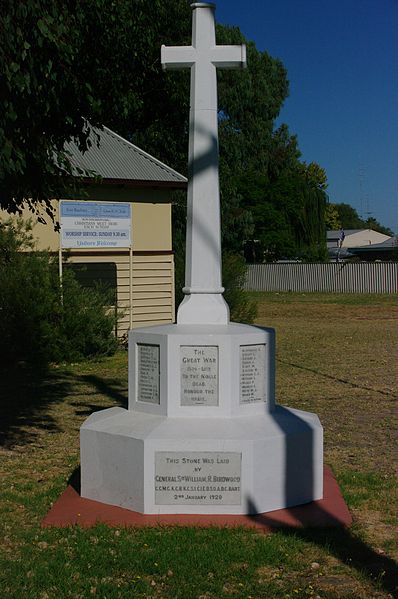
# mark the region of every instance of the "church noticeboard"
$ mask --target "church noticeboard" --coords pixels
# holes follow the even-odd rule
[[[61,233],[60,238],[61,248],[127,248],[131,246],[131,207],[130,203],[112,202],[70,201],[60,201],[60,219]]]

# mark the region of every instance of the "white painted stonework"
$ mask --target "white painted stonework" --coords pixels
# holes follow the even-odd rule
[[[232,514],[261,513],[309,502],[322,496],[322,429],[316,415],[285,408],[277,407],[271,416],[223,418],[174,418],[113,408],[92,415],[83,425],[81,443],[82,459],[82,496],[105,503],[148,514],[180,513],[207,514]],[[158,468],[159,455],[166,454],[177,459],[197,457],[199,471],[171,465],[168,474],[169,480],[165,479],[165,466]],[[234,454],[241,461],[241,469],[220,465],[210,473],[203,463],[203,454],[219,462],[225,454]],[[206,481],[191,481],[180,478],[189,474],[200,477],[203,471]],[[189,500],[189,496],[204,496],[204,499]],[[239,486],[239,502],[236,492],[229,489]]]
[[[218,173],[216,67],[236,67],[245,63],[244,47],[216,46],[214,31],[214,5],[207,3],[194,3],[193,8],[193,45],[187,48],[162,48],[162,63],[168,67],[191,67],[190,175],[188,197],[187,253],[185,298],[178,311],[177,324],[136,329],[129,332],[129,409],[114,408],[95,413],[87,419],[81,428],[81,493],[84,497],[148,514],[179,513],[210,514],[238,514],[266,512],[321,499],[323,490],[323,430],[316,414],[281,407],[275,404],[275,337],[274,330],[229,322],[229,309],[222,295]]]
[[[221,294],[224,290],[221,283],[221,249],[218,159],[218,125],[216,68],[236,69],[246,67],[246,46],[217,46],[215,36],[214,5],[209,3],[196,3],[191,5],[193,10],[192,35],[192,45],[188,47],[161,47],[161,61],[164,69],[174,69],[191,68],[191,92],[189,151],[188,160],[189,170],[187,204],[187,229],[185,286],[183,290],[186,295],[178,310],[177,322],[183,324],[226,324],[229,320],[229,309]]]
[[[231,323],[226,325],[167,325],[131,331],[129,339],[129,409],[115,408],[96,413],[87,419],[81,429],[82,496],[148,514],[165,513],[235,514],[265,512],[322,498],[323,463],[322,459],[323,441],[322,428],[316,415],[275,405],[275,353],[274,330]],[[165,456],[169,458],[169,471],[167,465]]]

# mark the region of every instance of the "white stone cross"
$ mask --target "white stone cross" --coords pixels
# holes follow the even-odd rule
[[[215,38],[214,4],[205,2],[197,2],[190,5],[193,11],[192,24],[192,45],[184,47],[161,47],[161,60],[163,68],[172,69],[191,68],[189,151],[188,212],[186,250],[185,297],[178,310],[177,324],[227,324],[229,320],[229,309],[222,295],[224,290],[221,283],[221,245],[218,155],[218,125],[216,68],[242,68],[246,66],[246,46],[217,46]]]

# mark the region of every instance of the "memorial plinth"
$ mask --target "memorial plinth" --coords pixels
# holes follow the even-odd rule
[[[82,496],[147,514],[183,513],[188,514],[235,514],[260,513],[309,502],[322,497],[323,464],[322,459],[322,428],[316,415],[275,405],[275,347],[273,330],[231,323],[227,325],[167,325],[130,331],[129,340],[129,409],[114,408],[94,414],[86,420],[81,430]]]
[[[191,68],[191,84],[188,205],[185,298],[178,309],[177,324],[138,329],[129,333],[129,409],[115,408],[92,414],[81,427],[81,493],[83,497],[149,514],[252,514],[276,510],[321,499],[323,482],[323,445],[322,428],[316,415],[275,405],[275,343],[273,330],[229,322],[229,309],[222,295],[221,276],[221,250],[218,163],[217,100],[216,68],[236,68],[245,67],[245,46],[217,46],[215,42],[214,4],[193,3],[193,33],[191,47],[162,47],[162,63],[165,68]]]

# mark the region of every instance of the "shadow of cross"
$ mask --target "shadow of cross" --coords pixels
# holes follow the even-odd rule
[[[178,324],[226,324],[229,320],[228,306],[222,297],[223,289],[221,279],[221,249],[218,144],[217,85],[216,68],[241,68],[246,66],[246,46],[216,45],[214,15],[214,4],[201,2],[192,4],[192,46],[161,47],[161,61],[164,69],[191,68],[189,148],[189,166],[186,255],[185,285],[184,290],[185,298],[178,310],[177,319]]]
[[[279,521],[274,519],[272,512],[260,514],[252,498],[248,496],[246,500],[246,511],[250,519],[265,527],[274,529],[287,536],[296,537],[325,548],[339,560],[360,572],[387,592],[392,599],[398,599],[398,564],[388,556],[379,554],[347,528],[313,528],[301,508],[293,507],[287,509],[303,527],[281,527]],[[287,433],[286,420],[279,417],[279,413],[286,409],[280,406],[271,415],[277,425],[285,433],[285,462],[284,466],[285,486],[285,505],[292,505],[292,499],[295,495],[295,488],[297,477],[304,479],[304,483],[310,490],[314,485],[313,449],[314,443],[313,430],[298,416],[291,412],[291,418],[300,420],[300,425],[307,428],[307,434],[300,450],[301,455],[300,460],[301,466],[297,472],[297,446],[290,442],[291,438]],[[318,504],[314,504],[311,511],[311,520],[314,526],[318,522],[329,521],[333,527],[333,517],[323,508]],[[257,476],[262,476],[260,471]]]

